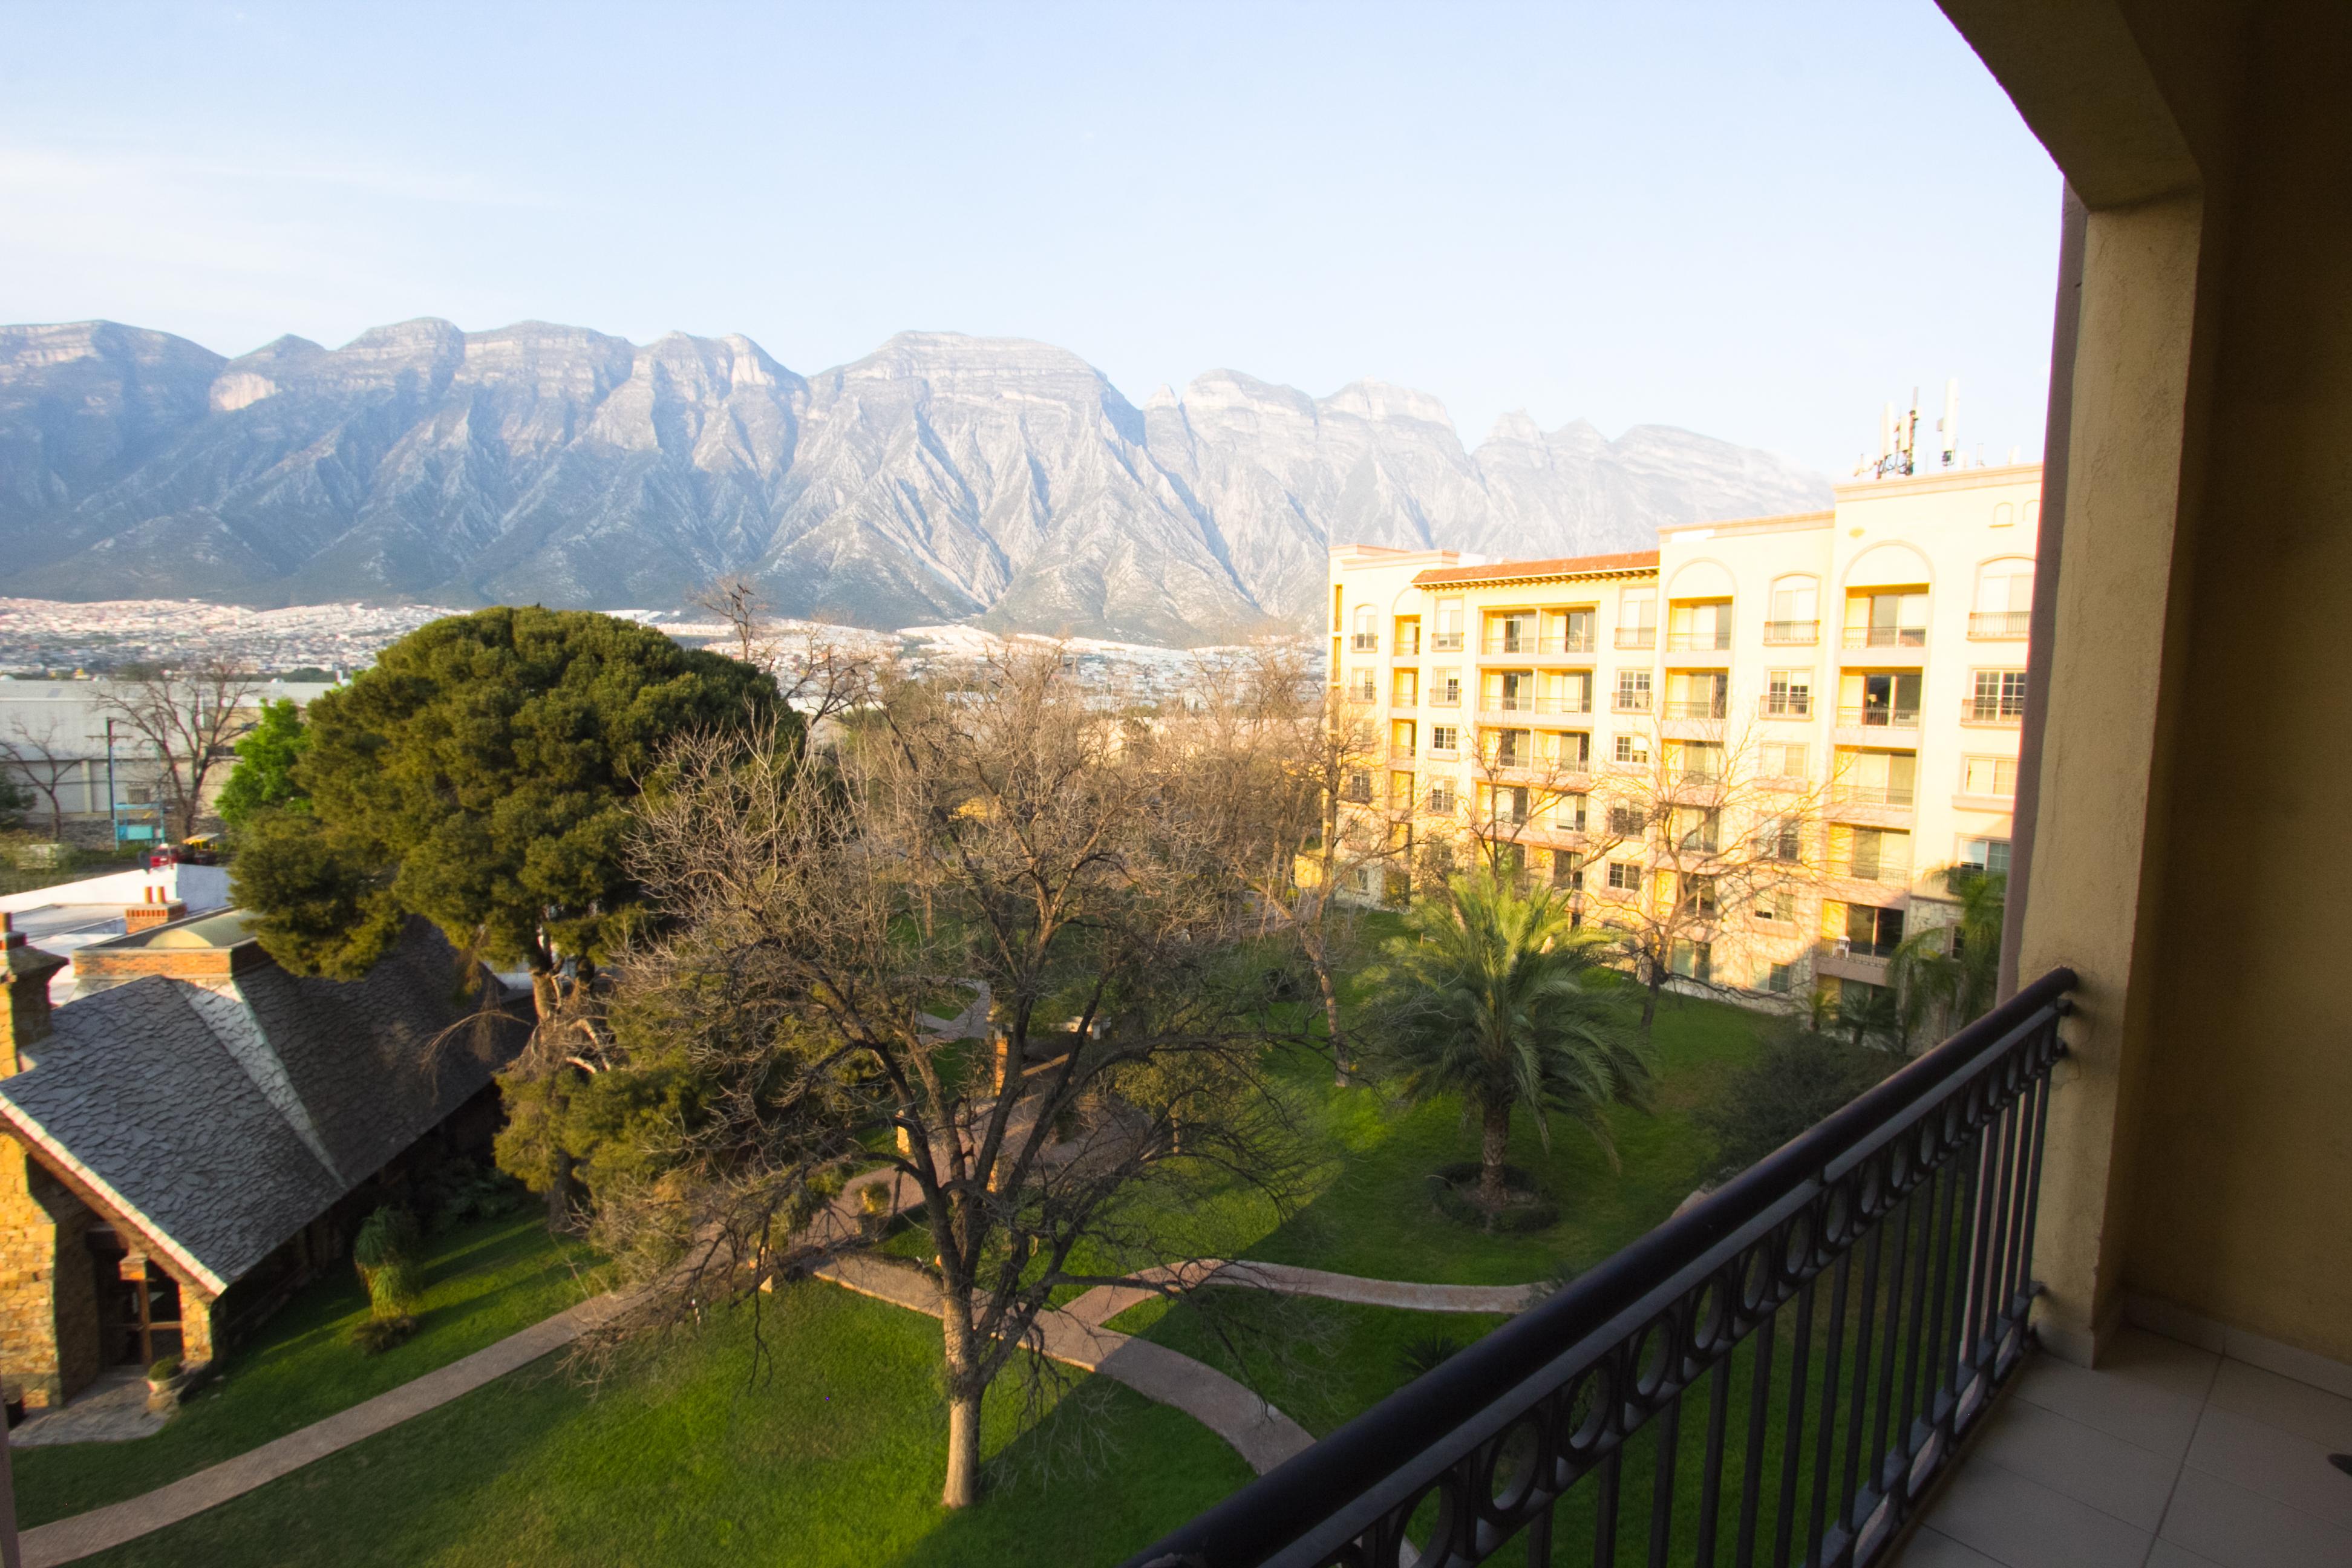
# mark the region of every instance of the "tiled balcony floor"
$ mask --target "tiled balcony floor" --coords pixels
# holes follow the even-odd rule
[[[2125,1329],[2106,1365],[2093,1373],[2037,1353],[1989,1418],[1989,1425],[1896,1562],[1911,1568],[2352,1568],[2352,1478],[2329,1464],[2329,1454],[2352,1453],[2352,1400],[2140,1329]]]

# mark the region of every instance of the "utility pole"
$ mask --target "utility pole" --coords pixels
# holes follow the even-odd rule
[[[121,844],[121,829],[118,807],[118,796],[114,763],[114,727],[116,721],[110,718],[105,721],[107,784],[112,851],[119,852]]]

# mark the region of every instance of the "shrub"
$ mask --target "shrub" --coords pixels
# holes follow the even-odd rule
[[[352,1342],[364,1355],[379,1354],[404,1342],[415,1332],[418,1325],[415,1316],[401,1315],[389,1317],[371,1317],[361,1321],[352,1331]]]
[[[421,1281],[414,1255],[422,1238],[415,1217],[404,1209],[388,1205],[377,1208],[362,1226],[352,1247],[354,1265],[369,1292],[372,1320],[382,1322],[407,1319],[413,1332],[413,1312],[422,1295]]]
[[[1399,1370],[1407,1381],[1417,1379],[1458,1352],[1462,1346],[1449,1336],[1440,1333],[1432,1333],[1414,1338],[1401,1348],[1398,1357]]]
[[[166,1356],[158,1359],[150,1364],[145,1374],[148,1382],[154,1384],[161,1384],[166,1383],[178,1374],[182,1367],[180,1358]]]
[[[1482,1170],[1477,1162],[1450,1164],[1429,1177],[1433,1200],[1438,1211],[1459,1223],[1478,1226],[1489,1234],[1518,1234],[1548,1229],[1559,1221],[1559,1205],[1537,1188],[1529,1173],[1520,1166],[1505,1165],[1504,1175],[1507,1191],[1514,1200],[1499,1210],[1490,1210],[1476,1198]]]
[[[1757,1059],[1727,1076],[1716,1097],[1696,1112],[1696,1124],[1717,1140],[1719,1173],[1727,1177],[1748,1167],[1838,1110],[1900,1064],[1900,1058],[1825,1035],[1792,1030],[1768,1037]]]

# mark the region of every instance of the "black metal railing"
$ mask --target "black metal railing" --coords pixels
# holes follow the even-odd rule
[[[1731,1182],[1129,1562],[1129,1568],[1468,1568],[1523,1537],[1527,1563],[1867,1564],[1893,1540],[2026,1348],[2034,1224],[2057,1026],[2076,977],[2057,969]]]

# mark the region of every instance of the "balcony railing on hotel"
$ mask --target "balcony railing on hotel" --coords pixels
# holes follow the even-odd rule
[[[1839,710],[1838,721],[1841,726],[1872,728],[1916,728],[1918,723],[1917,709],[1901,709],[1875,706],[1843,707]]]
[[[1832,868],[1832,876],[1853,879],[1907,887],[1914,876],[1908,858],[1882,855],[1876,858],[1855,856]]]
[[[1350,647],[1352,651],[1372,651],[1378,647],[1378,637],[1376,633],[1356,633],[1350,637]]]
[[[1320,1568],[1368,1564],[1469,1568],[1523,1537],[1526,1562],[1869,1563],[1900,1531],[2024,1354],[2049,1083],[2074,973],[2058,969],[1690,1207],[1135,1558],[1128,1568]]]
[[[1776,695],[1769,694],[1759,698],[1759,716],[1769,719],[1808,719],[1813,712],[1810,690],[1800,692],[1787,692]]]
[[[1970,612],[1969,635],[1971,638],[1986,640],[2008,640],[2027,638],[2030,629],[2031,611],[1995,611],[1991,612]]]
[[[1655,647],[1655,627],[1652,626],[1619,626],[1614,633],[1614,647],[1623,650],[1646,650]]]
[[[1621,689],[1612,693],[1612,710],[1619,712],[1649,712],[1652,708],[1652,694],[1646,690],[1626,690]]]
[[[1894,942],[1853,941],[1842,938],[1819,942],[1816,955],[1822,958],[1844,958],[1848,957],[1880,960],[1891,959],[1900,943]]]
[[[1907,808],[1915,805],[1913,787],[1859,784],[1839,784],[1834,790],[1833,803],[1842,805]]]
[[[1893,647],[1913,648],[1924,647],[1927,638],[1927,628],[1870,626],[1846,627],[1843,636],[1843,646],[1850,649]]]
[[[1719,626],[1710,630],[1691,630],[1670,632],[1667,645],[1669,651],[1712,651],[1728,649],[1732,644],[1729,626]]]
[[[1487,655],[1523,654],[1532,656],[1569,655],[1589,653],[1594,650],[1596,640],[1591,633],[1578,635],[1560,633],[1539,635],[1530,632],[1515,635],[1507,632],[1489,632],[1485,640],[1482,650]]]
[[[1583,697],[1539,697],[1524,695],[1495,694],[1481,703],[1481,711],[1568,716],[1589,714],[1593,710],[1591,702]]]
[[[1726,718],[1726,704],[1721,698],[1692,700],[1669,700],[1663,705],[1662,716],[1670,720],[1720,720]]]
[[[1431,647],[1434,652],[1459,651],[1463,647],[1464,634],[1458,631],[1453,632],[1438,631],[1431,636]]]
[[[1768,645],[1780,646],[1811,646],[1817,643],[1820,622],[1816,620],[1769,621],[1765,624],[1763,641]]]
[[[2021,698],[1971,697],[1962,699],[1961,718],[1963,722],[1982,725],[2013,726],[2021,724],[2023,706]]]

